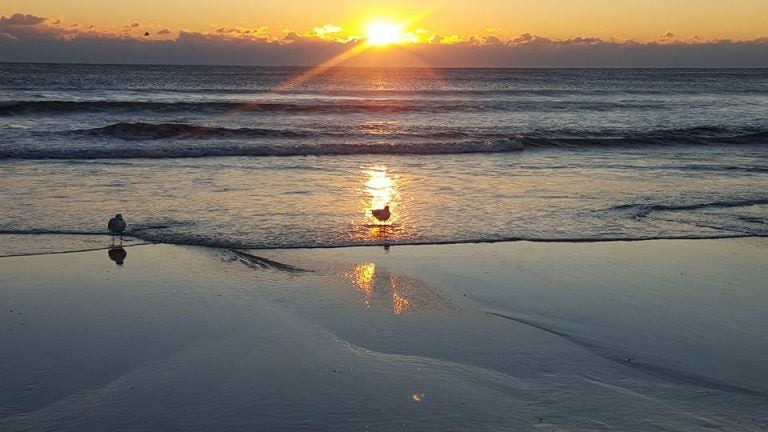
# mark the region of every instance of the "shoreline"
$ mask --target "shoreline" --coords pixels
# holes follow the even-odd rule
[[[582,238],[576,239],[542,238],[538,239],[520,238],[432,241],[418,242],[388,242],[361,244],[320,245],[313,246],[255,247],[240,244],[222,245],[216,245],[208,243],[155,241],[129,235],[123,236],[126,241],[137,240],[142,243],[123,243],[122,247],[131,247],[147,245],[158,245],[183,246],[206,248],[214,250],[242,250],[265,251],[296,250],[327,250],[357,248],[377,248],[468,245],[529,243],[538,244],[560,243],[567,244],[618,243],[629,243],[663,241],[697,241],[743,239],[759,239],[768,237],[754,234],[729,234],[705,236],[673,236],[622,238]],[[0,231],[0,238],[7,236],[18,236],[22,237],[59,235],[66,236],[78,236],[102,238],[109,238],[109,234],[93,232],[82,233],[78,232],[46,232]],[[99,251],[108,249],[112,246],[36,253],[0,254],[0,258],[4,258]]]

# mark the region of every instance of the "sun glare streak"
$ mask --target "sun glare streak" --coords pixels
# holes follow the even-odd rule
[[[363,39],[352,42],[353,46],[348,50],[309,70],[300,75],[290,79],[272,90],[261,95],[262,99],[267,99],[273,95],[289,92],[311,79],[359,55],[375,46],[384,46],[395,43],[415,41],[419,38],[404,30],[437,9],[439,5],[433,5],[412,16],[398,24],[394,22],[380,19],[372,21],[368,24],[370,31],[366,30],[366,35]],[[252,110],[259,106],[262,102],[251,102],[239,106],[229,111],[234,113]]]
[[[270,96],[289,92],[311,79],[326,72],[336,66],[358,55],[369,48],[364,43],[357,43],[354,47],[319,65],[285,82],[270,92],[261,95],[264,100]],[[252,110],[259,106],[261,102],[251,102],[239,106],[231,111],[236,112],[240,112]]]

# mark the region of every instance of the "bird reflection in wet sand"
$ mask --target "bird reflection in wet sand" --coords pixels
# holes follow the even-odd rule
[[[118,266],[122,266],[127,256],[127,251],[123,248],[119,246],[114,246],[116,247],[111,247],[108,251],[108,255],[110,260],[114,261]]]
[[[389,310],[393,315],[398,316],[410,313],[429,311],[442,311],[459,310],[456,306],[452,304],[448,297],[437,288],[429,285],[418,279],[390,273],[387,269],[370,262],[355,265],[343,274],[344,279],[362,293],[364,306],[370,309],[377,308]]]

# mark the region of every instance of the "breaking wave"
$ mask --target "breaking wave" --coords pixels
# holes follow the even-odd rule
[[[96,128],[54,132],[37,132],[38,136],[46,138],[46,146],[17,144],[11,141],[0,147],[0,159],[140,159],[243,156],[257,157],[278,156],[387,155],[432,155],[482,153],[502,153],[541,148],[634,148],[658,146],[701,145],[768,145],[768,131],[711,127],[627,133],[620,136],[598,131],[593,136],[569,134],[557,131],[524,135],[499,132],[488,133],[451,130],[398,131],[370,136],[354,128],[337,130],[242,128],[215,127],[180,123],[121,122]],[[136,141],[138,145],[124,146],[120,141]],[[56,144],[59,138],[67,139],[64,144]]]

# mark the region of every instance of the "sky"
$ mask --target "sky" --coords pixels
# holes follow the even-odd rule
[[[100,0],[1,0],[0,11],[0,61],[29,61],[308,65],[324,63],[351,50],[355,52],[341,63],[355,65],[551,67],[676,67],[681,66],[714,67],[768,66],[768,0],[441,0],[433,2],[396,0],[380,1],[358,0],[219,0],[215,1],[161,0],[104,1]],[[382,44],[372,44],[371,22],[396,25],[395,35],[385,36]]]

